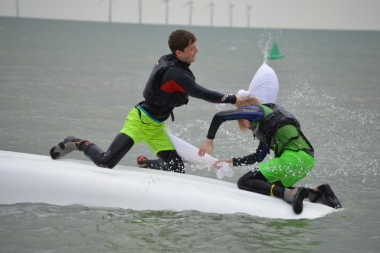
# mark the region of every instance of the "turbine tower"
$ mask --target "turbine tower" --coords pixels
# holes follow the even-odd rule
[[[248,2],[249,1],[246,1],[247,15],[247,27],[250,27],[250,13],[252,6],[253,5],[249,5]]]
[[[206,6],[206,8],[210,8],[210,25],[212,28],[213,24],[214,8],[215,4],[213,2],[213,0],[211,0],[210,4]]]
[[[19,17],[19,0],[16,0],[16,17]]]
[[[116,3],[116,0],[109,0],[109,15],[108,22],[111,23],[112,21],[112,2],[115,1]],[[99,3],[101,3],[105,0],[103,0]]]
[[[192,14],[194,1],[192,0],[188,0],[190,1],[183,5],[184,6],[189,5],[189,24],[191,27],[192,23]]]
[[[166,11],[165,20],[165,24],[168,25],[168,21],[169,9],[169,4],[170,0],[163,0],[161,3],[165,2],[166,4]]]
[[[235,6],[235,4],[232,4],[230,0],[229,2],[229,6],[230,20],[230,27],[232,27],[232,22],[233,24],[232,20],[233,22],[233,9]]]
[[[139,0],[138,4],[138,8],[139,20],[139,24],[141,24],[142,20],[142,0]]]

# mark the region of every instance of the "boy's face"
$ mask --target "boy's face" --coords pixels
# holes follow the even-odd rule
[[[176,51],[176,55],[178,59],[182,61],[190,64],[191,62],[195,62],[196,55],[198,52],[198,50],[196,46],[196,41],[185,48],[183,52],[179,50]]]

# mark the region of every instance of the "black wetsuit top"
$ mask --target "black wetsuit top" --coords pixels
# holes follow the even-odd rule
[[[167,62],[171,61],[176,63],[166,67],[163,71],[159,71],[159,77],[156,70],[158,64],[156,64],[152,72],[153,76],[150,77],[144,91],[144,95],[145,101],[141,102],[139,105],[144,108],[146,112],[148,112],[150,116],[160,121],[165,121],[170,115],[175,107],[176,101],[172,100],[183,100],[183,94],[213,103],[227,103],[236,104],[236,95],[226,95],[215,91],[209,90],[200,85],[195,82],[195,77],[189,68],[190,64],[183,62],[179,60],[171,54],[160,57],[159,62],[165,61]],[[154,100],[154,96],[149,100],[149,94],[151,85],[155,85],[158,86],[160,91],[167,93],[171,93],[170,97],[171,101],[163,105],[157,106]],[[181,93],[177,97],[175,93]]]

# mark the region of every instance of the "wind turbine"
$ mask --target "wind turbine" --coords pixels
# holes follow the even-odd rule
[[[16,17],[19,17],[19,0],[16,0]]]
[[[171,0],[163,0],[163,1],[159,3],[161,3],[165,2],[166,4],[166,10],[165,23],[167,26],[168,22],[169,8],[169,1]]]
[[[253,5],[249,5],[248,2],[249,1],[246,1],[247,15],[247,27],[250,27],[250,13],[252,6]]]
[[[189,24],[191,27],[192,23],[192,14],[194,1],[192,0],[188,0],[190,1],[183,5],[184,6],[189,5]]]
[[[229,2],[229,6],[230,20],[230,27],[232,27],[233,13],[233,9],[235,6],[235,4],[232,4],[230,0]]]
[[[142,20],[142,0],[139,0],[138,6],[139,20],[139,24],[141,24]]]
[[[210,10],[210,26],[213,26],[213,21],[214,9],[215,3],[214,5],[213,0],[211,0],[210,4],[205,7],[208,8],[209,6]]]
[[[108,21],[109,23],[112,22],[112,2],[115,1],[116,3],[116,0],[109,0],[109,17]],[[103,0],[99,3],[101,3],[105,0]]]

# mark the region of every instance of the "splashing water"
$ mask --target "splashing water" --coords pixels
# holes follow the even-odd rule
[[[272,45],[272,42],[277,41],[278,41],[283,37],[282,32],[281,30],[273,29],[269,30],[264,30],[264,31],[260,36],[260,38],[258,42],[259,47],[261,50],[263,57],[263,63],[268,63],[268,57],[270,49],[270,45]]]

